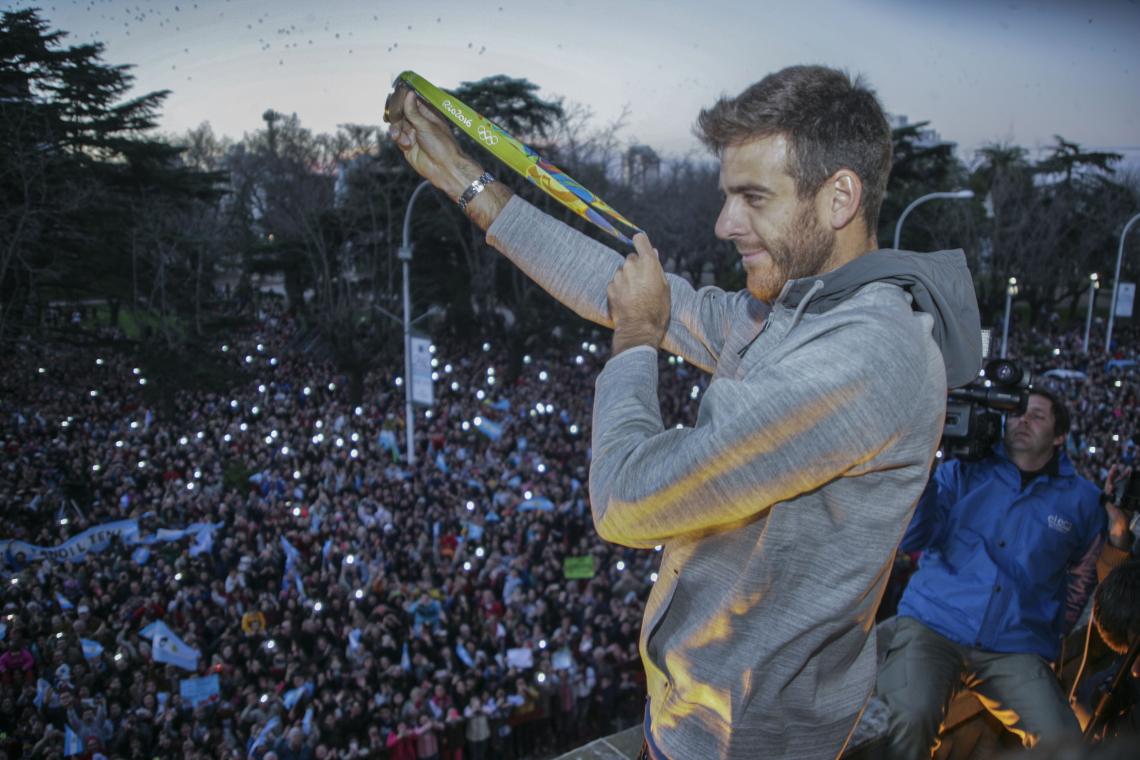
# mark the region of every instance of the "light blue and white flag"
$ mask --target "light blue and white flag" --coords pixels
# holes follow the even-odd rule
[[[62,610],[70,610],[74,608],[74,604],[70,601],[60,593],[56,591],[55,596],[56,600]]]
[[[46,680],[41,678],[36,681],[36,693],[33,699],[33,704],[37,709],[42,709],[46,696],[47,692],[50,688],[50,683]]]
[[[160,636],[156,637],[152,648],[154,661],[158,662],[167,663],[191,672],[197,672],[200,653],[180,639]]]
[[[64,749],[64,757],[82,754],[83,750],[83,745],[78,735],[71,729],[70,725],[65,724]]]
[[[139,565],[145,565],[149,560],[151,551],[144,546],[140,546],[133,551],[131,557],[134,562]]]
[[[189,705],[193,708],[217,702],[220,697],[220,688],[219,677],[216,673],[205,677],[180,679],[180,693],[183,703]]]
[[[400,666],[406,672],[410,672],[412,669],[412,665],[407,642],[405,641],[403,645]]]
[[[140,635],[152,640],[152,657],[155,662],[167,663],[189,671],[197,671],[200,653],[181,639],[163,621],[156,621],[140,630]]]
[[[302,729],[305,736],[310,736],[312,729],[312,722],[314,713],[313,709],[310,705],[305,712],[302,723]]]
[[[285,573],[287,574],[293,570],[297,562],[300,558],[300,552],[289,542],[285,536],[280,536],[280,542],[286,556],[285,563]]]
[[[303,684],[302,686],[295,688],[284,693],[282,699],[284,705],[287,710],[291,710],[305,695],[307,690]]]
[[[138,520],[130,519],[106,523],[91,527],[61,543],[53,547],[40,546],[17,540],[0,540],[0,555],[10,564],[17,554],[22,552],[29,564],[44,560],[82,562],[88,553],[97,553],[106,549],[115,537],[128,544],[136,543],[138,539]]]
[[[202,554],[211,552],[213,547],[213,535],[215,528],[212,524],[198,530],[194,541],[190,547],[189,551],[190,557],[196,557]]]
[[[543,497],[537,497],[525,500],[519,504],[518,510],[521,512],[532,511],[541,511],[548,512],[554,510],[554,505],[552,501]]]
[[[435,464],[438,470],[445,474],[449,474],[449,468],[444,457],[442,452],[438,452],[435,458]]]
[[[258,734],[256,738],[252,740],[248,748],[248,757],[253,757],[255,751],[267,741],[271,732],[280,724],[280,719],[274,716],[267,722]]]
[[[476,426],[477,430],[488,438],[493,441],[498,441],[502,435],[502,424],[483,417],[480,424]]]
[[[81,638],[80,640],[83,654],[85,658],[89,660],[96,659],[103,653],[104,648],[99,642],[89,639]]]

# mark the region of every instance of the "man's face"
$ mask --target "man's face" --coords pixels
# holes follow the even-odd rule
[[[819,219],[814,197],[802,200],[797,196],[795,182],[788,172],[788,142],[781,134],[727,147],[722,156],[720,183],[724,203],[715,226],[716,235],[733,243],[742,257],[749,292],[758,299],[768,302],[775,301],[787,281],[828,271],[835,244],[836,233]]]
[[[1009,454],[1020,453],[1036,457],[1043,456],[1064,442],[1064,435],[1058,436],[1054,434],[1055,420],[1051,402],[1044,396],[1030,394],[1026,412],[1021,415],[1010,414],[1007,418],[1004,443]]]

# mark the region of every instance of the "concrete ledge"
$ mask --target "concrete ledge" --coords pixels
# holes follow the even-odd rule
[[[640,750],[643,739],[642,727],[638,725],[615,734],[594,741],[586,745],[559,756],[556,760],[635,760]]]

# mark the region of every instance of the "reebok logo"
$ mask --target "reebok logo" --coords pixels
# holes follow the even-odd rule
[[[1047,519],[1048,525],[1051,529],[1061,533],[1069,533],[1072,528],[1072,522],[1064,518],[1057,515],[1049,515]]]

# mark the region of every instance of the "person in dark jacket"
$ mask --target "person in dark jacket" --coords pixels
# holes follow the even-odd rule
[[[1098,489],[1076,473],[1063,448],[1070,425],[1069,413],[1058,396],[1044,389],[1033,389],[1025,413],[1008,416],[1003,443],[979,461],[950,461],[939,466],[922,497],[901,546],[903,551],[925,551],[900,602],[896,629],[878,676],[877,692],[890,708],[889,735],[890,757],[911,759],[931,756],[938,746],[938,732],[953,696],[961,688],[971,689],[997,718],[1029,747],[1041,741],[1079,736],[1079,725],[1048,663],[1058,656],[1061,639],[1075,625],[1096,582],[1096,563],[1105,539],[1106,518]]]

